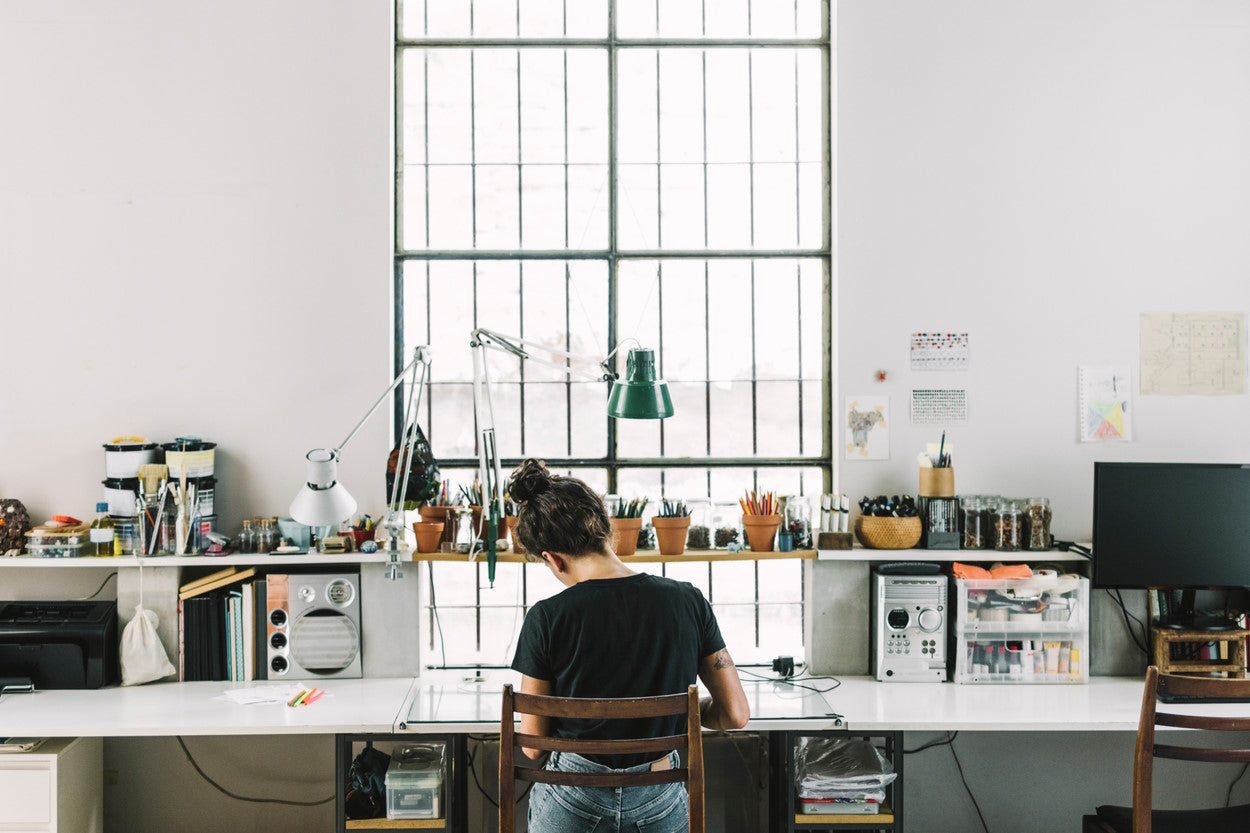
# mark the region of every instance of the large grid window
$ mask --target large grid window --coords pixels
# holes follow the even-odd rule
[[[454,482],[471,482],[476,459],[469,333],[477,326],[598,358],[629,339],[656,349],[677,413],[665,421],[612,420],[606,416],[607,385],[569,378],[562,370],[488,352],[498,446],[506,464],[534,455],[610,494],[731,502],[747,487],[814,496],[829,488],[832,437],[830,387],[829,15],[827,1],[665,0],[638,3],[609,0],[399,0],[396,50],[397,124],[396,258],[397,363],[417,344],[432,344],[435,360],[421,417],[444,472]],[[430,622],[427,658],[450,664],[504,664],[525,609],[560,588],[541,566],[501,565],[493,589],[479,567],[433,565],[423,600]],[[802,569],[798,561],[652,565],[656,571],[697,584],[710,599],[739,662],[802,653]]]

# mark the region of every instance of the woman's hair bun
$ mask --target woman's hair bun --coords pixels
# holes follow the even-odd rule
[[[552,481],[546,465],[543,461],[528,457],[513,473],[508,488],[509,494],[512,500],[520,502],[528,501],[537,495],[550,489]]]

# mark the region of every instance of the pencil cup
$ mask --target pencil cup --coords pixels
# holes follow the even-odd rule
[[[506,524],[506,527],[511,539],[511,546],[514,553],[521,554],[525,554],[526,551],[517,534],[516,529],[519,519],[517,516],[506,516],[504,520]]]
[[[425,521],[412,523],[417,542],[417,550],[421,553],[433,553],[438,551],[444,528],[443,521]]]
[[[941,468],[919,468],[918,495],[922,497],[955,497],[953,470],[951,466]]]
[[[773,542],[781,522],[781,516],[777,514],[763,515],[748,515],[742,515],[742,522],[746,531],[746,536],[751,550],[757,552],[773,552]]]
[[[614,553],[618,556],[631,556],[635,554],[642,520],[639,516],[634,518],[610,518],[610,525],[612,533],[612,546]]]

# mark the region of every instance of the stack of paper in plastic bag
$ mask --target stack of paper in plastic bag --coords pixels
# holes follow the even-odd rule
[[[837,739],[821,737],[800,737],[795,752],[795,785],[801,812],[811,814],[878,814],[885,797],[884,788],[897,777],[890,763],[876,746],[863,739]]]

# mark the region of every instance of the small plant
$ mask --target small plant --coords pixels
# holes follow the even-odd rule
[[[628,501],[621,499],[612,507],[612,517],[619,518],[641,518],[649,499],[645,498],[635,498]]]
[[[640,527],[636,545],[636,549],[641,550],[651,550],[655,549],[655,540],[652,527],[649,525]]]
[[[741,540],[737,529],[730,527],[720,527],[715,530],[714,537],[714,543],[716,548],[725,548],[732,544],[737,544]]]
[[[711,545],[710,530],[705,526],[691,526],[688,532],[686,545],[690,548],[703,550],[710,549]]]
[[[662,501],[661,510],[657,513],[657,517],[669,518],[676,517],[689,517],[691,513],[690,509],[681,501],[670,501],[666,499]]]

